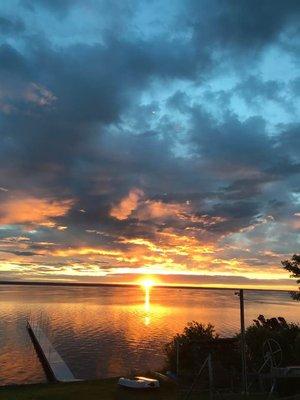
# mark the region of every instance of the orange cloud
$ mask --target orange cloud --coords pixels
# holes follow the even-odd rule
[[[111,216],[116,218],[120,220],[124,220],[128,218],[131,214],[137,207],[139,200],[144,196],[144,192],[141,189],[133,188],[126,197],[122,199],[120,203],[112,208],[110,214]]]
[[[111,215],[120,220],[130,217],[138,218],[142,227],[143,221],[154,220],[160,222],[166,219],[178,220],[181,228],[172,227],[161,230],[151,229],[151,235],[145,238],[138,235],[129,237],[123,236],[115,237],[113,244],[107,244],[103,247],[99,244],[95,246],[82,242],[74,246],[65,247],[60,244],[49,247],[48,243],[39,243],[38,250],[33,251],[29,239],[23,236],[0,239],[0,249],[5,260],[0,267],[0,273],[9,271],[25,276],[31,272],[39,276],[51,275],[93,277],[105,276],[109,274],[130,273],[181,274],[205,275],[242,276],[250,278],[260,278],[267,279],[268,274],[277,279],[286,279],[286,273],[280,269],[280,262],[277,263],[276,254],[269,260],[271,254],[265,254],[268,258],[265,267],[258,271],[257,266],[257,261],[249,258],[244,259],[234,256],[226,246],[221,247],[220,243],[194,232],[188,225],[189,221],[198,223],[197,229],[202,229],[202,226],[214,225],[224,221],[223,217],[195,214],[190,203],[176,203],[166,204],[161,201],[145,199],[144,194],[141,190],[135,188],[130,191],[128,195],[112,208]],[[68,227],[61,225],[56,225],[52,218],[66,214],[72,205],[72,201],[53,201],[32,197],[8,198],[1,206],[0,224],[20,224],[31,223],[63,230]],[[87,230],[88,233],[102,233],[95,230]],[[18,271],[17,265],[22,266]],[[41,264],[43,269],[39,271]]]
[[[26,223],[43,225],[51,227],[55,226],[54,222],[50,219],[65,215],[69,210],[73,204],[72,200],[57,201],[33,197],[23,197],[21,198],[12,198],[8,199],[1,204],[0,224],[4,225],[7,224],[26,224]]]
[[[162,219],[175,217],[180,218],[182,213],[187,212],[189,207],[185,204],[177,204],[179,203],[171,204],[167,204],[160,201],[151,201],[149,200],[140,205],[140,206],[135,213],[135,216],[141,221],[145,220]]]
[[[134,216],[140,220],[161,219],[173,217],[180,218],[182,213],[191,211],[189,204],[181,204],[175,203],[171,204],[167,204],[160,201],[156,201],[150,200],[142,201],[144,196],[144,192],[137,188],[133,188],[126,197],[122,199],[120,203],[114,206],[111,210],[110,215],[120,220],[125,220],[130,216]]]
[[[75,256],[82,255],[95,255],[106,256],[110,256],[114,257],[122,255],[122,252],[118,251],[110,250],[106,250],[101,248],[85,247],[81,247],[79,248],[75,248],[65,249],[55,250],[52,255],[55,255],[65,257],[72,256],[77,255]]]
[[[219,216],[199,215],[195,215],[193,208],[190,202],[178,203],[165,203],[159,200],[147,200],[142,190],[135,188],[133,188],[126,197],[122,199],[120,203],[111,209],[110,215],[120,220],[124,220],[131,216],[141,221],[157,220],[161,221],[169,219],[194,223],[199,223],[205,227],[215,225],[225,221],[227,219]]]

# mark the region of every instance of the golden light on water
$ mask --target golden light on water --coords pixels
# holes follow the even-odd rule
[[[145,298],[144,307],[146,312],[149,312],[150,310],[150,288],[152,287],[148,286],[143,287],[145,288]]]
[[[144,306],[144,310],[146,314],[144,320],[145,325],[149,325],[150,323],[150,313],[151,309],[150,298],[150,292],[152,287],[155,286],[156,283],[154,279],[150,277],[145,277],[147,278],[142,278],[139,282],[139,283],[144,290],[145,291]]]

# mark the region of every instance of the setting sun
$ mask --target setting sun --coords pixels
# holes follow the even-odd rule
[[[142,283],[143,286],[148,288],[154,286],[155,282],[154,284],[154,281],[149,279],[150,280],[144,280]]]
[[[156,282],[151,278],[145,278],[140,281],[140,285],[144,287],[145,288],[150,288],[154,286],[155,286]]]

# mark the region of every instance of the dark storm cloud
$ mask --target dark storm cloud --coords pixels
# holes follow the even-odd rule
[[[21,53],[14,48],[8,44],[2,44],[0,48],[0,52],[1,62],[0,67],[2,74],[6,74],[6,76],[11,77],[15,76],[23,78],[28,76],[29,71],[27,67],[26,62]]]
[[[255,0],[250,2],[246,0],[231,0],[226,2],[221,0],[209,1],[205,0],[201,1],[188,0],[182,8],[179,7],[176,23],[177,29],[193,29],[195,44],[207,45],[226,46],[231,49],[236,47],[238,51],[242,50],[253,51],[278,39],[280,33],[286,29],[296,25],[300,10],[299,2],[295,0],[284,2],[277,0]],[[119,13],[121,18],[124,13],[130,17],[129,10],[132,15],[138,6],[147,6],[147,2],[129,1],[122,2],[122,7],[118,1],[113,1],[108,5],[101,1],[96,2],[79,0],[22,0],[21,4],[32,10],[39,8],[53,12],[59,16],[63,16],[78,6],[101,10],[109,14],[112,12]],[[174,7],[179,6],[174,2]]]
[[[70,8],[78,3],[78,1],[74,0],[21,0],[21,4],[26,8],[31,9],[29,10],[35,11],[37,7],[41,7],[50,11],[54,12],[59,16],[63,16],[68,12]]]
[[[287,126],[279,137],[278,140],[278,147],[283,149],[282,150],[287,154],[291,154],[293,159],[299,163],[300,161],[300,151],[299,153],[300,145],[300,125],[299,123],[295,123]],[[300,95],[300,90],[299,93]]]
[[[172,109],[175,109],[181,112],[182,113],[188,112],[189,110],[189,98],[186,93],[185,93],[181,91],[178,91],[168,99],[166,105]]]
[[[20,19],[11,19],[0,15],[0,32],[5,35],[10,35],[22,33],[25,30],[25,26],[24,22]]]
[[[154,78],[169,79],[189,76],[191,67],[183,64],[181,60],[181,53],[190,52],[182,47],[182,52],[175,51],[172,44],[161,42],[159,46],[152,44],[119,42],[114,40],[108,42],[105,46],[99,45],[90,46],[82,45],[69,48],[59,52],[50,49],[38,47],[31,56],[22,56],[18,51],[7,45],[2,46],[2,68],[12,82],[16,76],[25,90],[33,78],[53,93],[53,103],[51,107],[46,103],[22,101],[12,98],[7,99],[7,106],[10,106],[12,111],[3,116],[3,125],[7,140],[6,159],[15,159],[22,163],[22,168],[32,170],[38,165],[42,169],[50,163],[58,163],[67,170],[73,167],[73,162],[79,163],[82,157],[88,161],[88,152],[93,149],[94,136],[101,134],[101,125],[120,121],[120,114],[126,110],[134,95]]]
[[[223,168],[227,171],[228,175],[243,177],[243,181],[253,185],[256,181],[258,185],[268,181],[279,179],[284,175],[291,175],[299,173],[299,158],[297,157],[299,148],[298,138],[299,128],[298,124],[283,126],[281,132],[275,136],[270,134],[266,127],[265,120],[261,117],[251,117],[242,122],[238,119],[236,115],[227,114],[223,122],[216,121],[212,116],[206,113],[199,107],[195,107],[192,111],[193,128],[191,132],[191,138],[196,146],[194,148],[204,162],[213,163],[209,166],[212,169],[218,170],[221,177]],[[242,185],[242,181],[238,179],[234,184],[233,189],[237,189],[237,185]],[[295,151],[295,157],[291,156]]]
[[[235,180],[230,184],[226,187],[220,188],[218,194],[221,199],[228,200],[232,200],[247,199],[252,198],[262,193],[263,185],[273,180],[269,175],[263,175],[259,177],[252,177],[245,179],[239,179]]]
[[[251,53],[253,55],[264,48],[277,40],[282,32],[287,28],[296,27],[300,12],[300,3],[296,0],[292,0],[287,2],[268,0],[263,1],[257,0],[252,1],[244,0],[233,0],[227,1],[217,0],[213,2],[208,2],[190,1],[191,6],[187,12],[187,23],[192,24],[194,31],[194,40],[199,43],[206,45],[215,45],[220,49],[225,46],[228,51]]]
[[[235,87],[234,92],[238,94],[243,98],[244,98],[246,102],[250,104],[254,104],[258,102],[263,99],[268,100],[272,100],[281,103],[285,100],[281,96],[282,83],[281,85],[278,81],[272,80],[265,82],[261,80],[255,76],[250,76],[243,82],[239,84]]]
[[[269,158],[273,156],[272,142],[267,135],[265,131],[265,121],[261,118],[253,117],[241,123],[235,116],[228,115],[227,120],[223,123],[219,125],[210,116],[206,115],[200,110],[196,109],[194,114],[195,126],[193,134],[194,143],[198,146],[203,157],[212,160],[217,159],[219,167],[226,164],[231,164],[233,169],[237,166],[245,167],[250,166],[263,166],[269,164]]]

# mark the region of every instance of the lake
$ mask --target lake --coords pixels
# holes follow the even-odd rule
[[[39,321],[50,339],[77,378],[87,379],[117,376],[133,371],[145,371],[163,367],[165,361],[163,347],[175,334],[182,331],[187,322],[194,320],[204,323],[211,322],[222,337],[230,336],[239,330],[239,300],[233,290],[218,290],[165,288],[153,287],[148,294],[143,287],[73,287],[0,285],[0,384],[31,383],[47,381],[26,329],[26,321],[29,317]],[[300,323],[299,303],[292,301],[287,292],[245,291],[245,314],[247,326],[262,312],[266,317],[283,316],[290,322]]]

